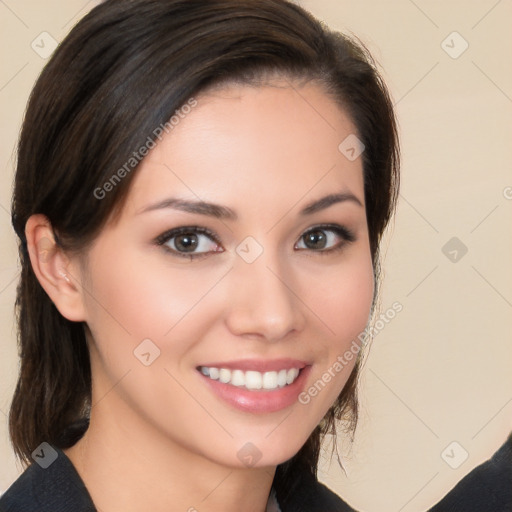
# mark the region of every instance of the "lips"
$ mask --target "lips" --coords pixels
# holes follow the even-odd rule
[[[209,363],[197,367],[198,373],[205,383],[216,395],[236,408],[246,412],[261,413],[278,411],[293,404],[304,387],[307,376],[311,367],[306,362],[292,359],[279,359],[277,360],[246,360]]]

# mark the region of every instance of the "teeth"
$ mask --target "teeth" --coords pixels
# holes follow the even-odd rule
[[[287,370],[281,370],[277,375],[277,383],[279,387],[282,387],[286,385],[287,375]]]
[[[227,383],[230,382],[231,378],[231,370],[222,368],[219,371],[219,381],[223,383]]]
[[[261,373],[260,372],[252,371],[248,371],[246,372],[245,373],[245,385],[247,389],[261,389],[262,387],[262,381],[263,377]]]
[[[237,386],[244,386],[245,384],[245,376],[243,371],[239,370],[233,370],[231,378],[231,384]]]
[[[238,369],[232,370],[223,368],[207,367],[200,367],[201,373],[213,380],[218,380],[223,383],[227,383],[239,387],[244,387],[249,390],[274,390],[292,384],[298,376],[300,370],[297,368],[292,368],[288,370],[284,369],[279,371],[271,371],[262,373],[257,371],[243,371]]]
[[[269,372],[265,372],[263,375],[263,380],[262,387],[265,389],[273,389],[277,388],[278,381],[277,376],[277,372],[273,371]]]
[[[299,371],[298,369],[294,368],[288,370],[287,373],[286,383],[289,385],[290,384],[297,378]]]

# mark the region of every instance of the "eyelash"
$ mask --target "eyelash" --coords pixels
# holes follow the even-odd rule
[[[185,253],[177,251],[166,246],[165,244],[174,238],[184,234],[202,234],[206,235],[214,242],[220,246],[221,242],[215,233],[206,228],[195,226],[185,226],[183,227],[175,228],[167,231],[158,236],[154,241],[155,244],[162,247],[166,251],[176,256],[192,260],[206,257],[209,254],[216,252],[224,252],[222,251],[212,251],[196,253]],[[343,249],[347,243],[355,242],[356,238],[354,233],[345,227],[335,224],[322,224],[313,227],[304,232],[299,239],[300,240],[309,233],[317,231],[331,231],[343,239],[338,245],[329,249],[321,250],[307,249],[300,249],[301,251],[308,250],[322,255],[331,254],[339,251]]]

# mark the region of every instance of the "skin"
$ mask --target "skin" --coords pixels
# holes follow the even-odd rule
[[[319,85],[276,82],[256,87],[233,85],[197,97],[198,105],[152,150],[140,166],[117,222],[110,220],[85,254],[73,256],[47,245],[54,240],[46,217],[37,214],[28,219],[26,230],[33,267],[43,287],[66,319],[87,322],[93,381],[90,428],[81,440],[66,452],[85,483],[98,509],[107,512],[156,511],[264,511],[276,466],[296,453],[328,410],[349,377],[355,358],[306,405],[297,402],[281,411],[256,414],[239,411],[217,397],[203,381],[195,367],[206,362],[291,357],[312,364],[305,390],[318,380],[349,347],[368,323],[374,284],[365,210],[361,157],[351,162],[337,149],[341,141],[357,131],[347,116]],[[175,256],[153,241],[170,228],[196,225],[208,228],[219,236],[220,245],[201,234],[199,251],[216,251],[196,260]],[[164,208],[140,213],[148,206],[172,196],[218,203],[236,211],[239,220],[226,220]],[[340,225],[352,231],[356,239],[350,243],[327,229],[327,248],[306,247],[303,235],[322,222]],[[351,193],[360,201],[342,201],[305,217],[298,214],[306,204],[335,192]],[[253,237],[264,251],[253,263],[247,263],[235,250],[247,236]],[[132,352],[147,337],[159,348],[160,356],[147,367]],[[262,453],[257,463],[248,468],[236,453],[249,441]],[[341,251],[321,251],[343,244]]]

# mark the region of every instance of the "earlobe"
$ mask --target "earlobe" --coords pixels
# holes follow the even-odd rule
[[[25,228],[25,233],[30,260],[33,270],[40,284],[62,315],[70,321],[85,321],[85,311],[80,276],[78,271],[61,247],[57,244],[51,224],[47,217],[42,214],[34,214],[27,221]]]

